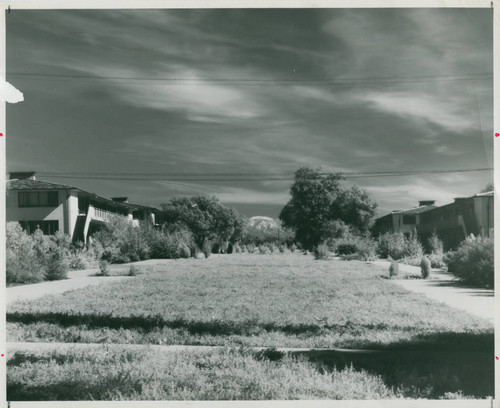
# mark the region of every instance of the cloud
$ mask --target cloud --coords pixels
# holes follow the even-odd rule
[[[468,103],[463,97],[458,101],[451,98],[449,94],[444,98],[439,95],[430,93],[399,91],[369,91],[357,95],[353,98],[361,103],[366,103],[372,108],[377,110],[420,122],[434,124],[446,129],[458,132],[462,132],[473,129],[477,127],[477,119],[469,114],[466,109]]]

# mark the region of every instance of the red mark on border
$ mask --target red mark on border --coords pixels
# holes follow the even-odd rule
[[[500,358],[497,356],[495,356],[496,360],[500,360]]]
[[[498,133],[495,133],[495,137],[499,137],[500,135],[500,133],[496,132]]]
[[[4,136],[3,135],[3,133],[0,133],[0,137]]]
[[[4,357],[4,356],[3,352],[0,356],[3,357]]]

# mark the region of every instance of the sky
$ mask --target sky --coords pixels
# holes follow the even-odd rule
[[[7,171],[39,171],[38,179],[73,185],[106,197],[128,196],[131,203],[158,206],[176,196],[212,195],[249,217],[257,215],[276,217],[288,199],[294,172],[301,166],[321,167],[324,172],[391,172],[493,168],[493,42],[492,9],[311,9],[28,11],[15,10],[7,15],[7,80],[25,94],[23,102],[7,106]],[[378,204],[378,215],[415,206],[419,200],[437,200],[436,205],[445,205],[457,197],[474,195],[492,180],[492,170],[388,177],[362,177],[345,180],[346,187],[354,183],[367,190]],[[108,173],[141,180],[91,179],[89,173]],[[162,174],[161,180],[151,180],[151,173]],[[43,176],[43,172],[67,176]]]

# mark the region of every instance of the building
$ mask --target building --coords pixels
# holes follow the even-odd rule
[[[11,172],[7,184],[6,210],[7,222],[16,221],[30,234],[38,228],[45,234],[50,235],[56,232],[61,231],[71,236],[73,241],[87,242],[88,237],[101,228],[113,217],[122,217],[137,225],[142,221],[154,224],[159,211],[157,208],[128,203],[127,197],[116,197],[111,200],[72,186],[40,180],[36,180],[35,172]]]
[[[418,207],[403,211],[395,211],[375,221],[374,230],[376,236],[385,232],[403,232],[408,238],[412,233],[416,234],[424,244],[434,231],[443,242],[445,250],[454,249],[470,234],[492,237],[494,225],[494,191],[480,193],[470,197],[455,198],[453,203],[438,207],[434,206],[434,201],[420,201]]]
[[[408,238],[416,233],[417,228],[420,224],[424,213],[435,208],[435,201],[431,200],[419,201],[418,207],[406,210],[395,210],[388,214],[376,220],[374,226],[374,231],[376,235],[379,235],[387,232],[398,233],[403,233]]]

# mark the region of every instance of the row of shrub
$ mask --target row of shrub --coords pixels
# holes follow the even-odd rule
[[[472,284],[494,288],[494,243],[492,238],[476,237],[472,235],[462,242],[456,250],[444,254],[442,242],[436,234],[432,234],[426,243],[427,252],[417,237],[407,237],[401,233],[386,233],[375,239],[367,235],[348,234],[343,237],[329,240],[315,248],[314,254],[317,259],[327,259],[332,252],[346,259],[355,259],[369,261],[378,258],[393,260],[412,265],[421,267],[423,276],[428,276],[429,265],[433,268],[446,268],[464,281]]]

